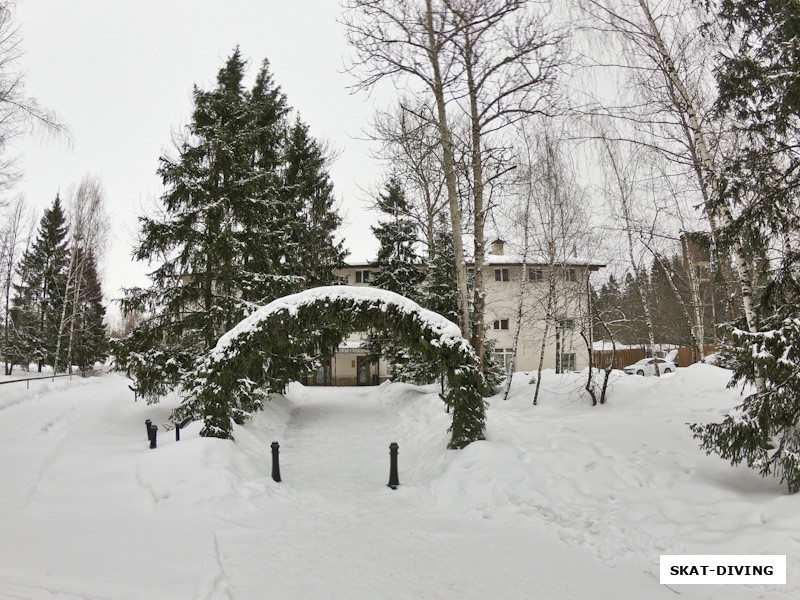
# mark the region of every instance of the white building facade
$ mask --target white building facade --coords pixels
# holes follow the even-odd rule
[[[495,342],[494,352],[502,364],[508,367],[513,351],[515,334],[519,331],[515,371],[536,371],[541,358],[544,369],[581,370],[588,365],[588,351],[582,333],[591,341],[590,296],[589,277],[605,265],[572,259],[553,267],[540,263],[526,263],[504,253],[504,243],[498,240],[493,243],[483,268],[486,293],[485,324],[487,337]],[[375,385],[389,378],[389,366],[382,357],[377,363],[369,362],[359,336],[352,336],[340,346],[335,356],[324,359],[324,365],[305,382],[310,385]],[[335,272],[346,285],[369,286],[374,278],[374,272],[369,263],[355,263]],[[550,320],[546,319],[549,304]],[[522,297],[522,309],[520,314],[520,297]],[[468,275],[474,268],[468,267]]]

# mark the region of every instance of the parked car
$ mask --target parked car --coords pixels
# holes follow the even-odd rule
[[[722,354],[718,353],[714,353],[705,356],[702,360],[702,362],[708,364],[716,366],[722,366],[723,362],[723,358]]]
[[[643,376],[650,376],[655,375],[655,364],[658,363],[659,372],[663,374],[675,372],[677,369],[675,363],[659,358],[644,358],[631,365],[624,367],[624,372],[628,374],[633,374]]]

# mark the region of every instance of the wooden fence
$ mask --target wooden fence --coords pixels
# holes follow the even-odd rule
[[[699,357],[693,348],[686,347],[678,348],[678,367],[685,367],[699,361]],[[703,355],[707,356],[711,354],[719,352],[719,346],[707,345],[703,349]]]
[[[638,361],[646,357],[646,353],[645,348],[628,348],[624,349],[617,349],[613,354],[614,355],[612,368],[621,369]],[[698,362],[699,358],[693,348],[687,347],[678,348],[678,367],[685,367]],[[593,351],[595,367],[603,369],[607,368],[612,361],[612,350],[604,350],[600,351]],[[718,352],[718,346],[708,345],[704,347],[704,356]]]
[[[624,349],[617,349],[615,352],[611,350],[595,351],[593,352],[595,367],[605,369],[610,365],[615,369],[622,369],[626,366],[630,365],[647,356],[644,348],[626,348]],[[612,362],[612,353],[613,355],[613,365]]]

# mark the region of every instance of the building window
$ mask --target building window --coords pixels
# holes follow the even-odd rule
[[[509,330],[509,321],[510,320],[506,319],[493,320],[493,329],[498,330]]]
[[[544,269],[532,268],[528,270],[529,281],[544,281]]]
[[[509,281],[509,269],[505,268],[497,268],[494,270],[495,276],[495,281],[502,281],[506,282]]]
[[[577,270],[572,268],[568,269],[565,269],[564,274],[565,281],[574,282],[578,281],[577,280]]]
[[[571,330],[575,327],[574,319],[570,318],[559,318],[557,324],[560,329]]]
[[[576,371],[576,353],[562,353],[561,358],[561,362],[562,372],[567,371]]]
[[[513,348],[496,348],[494,351],[494,355],[497,363],[502,365],[505,372],[507,372],[510,367],[511,362],[513,355]]]
[[[357,270],[355,273],[355,283],[368,283],[370,280],[370,270]]]

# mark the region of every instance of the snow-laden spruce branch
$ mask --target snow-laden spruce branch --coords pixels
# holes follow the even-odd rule
[[[278,299],[253,312],[220,338],[217,344],[195,370],[190,396],[176,412],[176,419],[191,414],[202,417],[205,424],[201,435],[232,439],[233,423],[243,424],[254,412],[259,411],[271,392],[281,392],[289,382],[311,375],[319,365],[316,357],[325,352],[333,352],[350,333],[374,330],[390,332],[396,346],[412,349],[424,360],[440,365],[447,378],[447,392],[443,399],[453,411],[450,448],[461,448],[472,442],[483,438],[485,425],[485,404],[481,395],[486,387],[478,356],[456,324],[402,296],[384,289],[341,286],[318,287]]]

